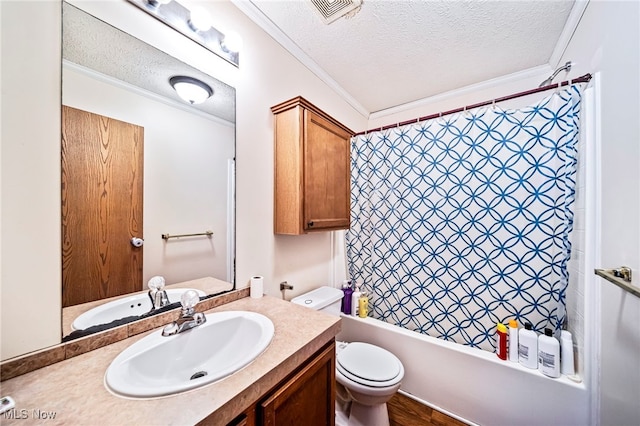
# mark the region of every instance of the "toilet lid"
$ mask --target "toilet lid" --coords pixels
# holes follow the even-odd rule
[[[371,344],[359,342],[355,342],[349,344],[337,354],[337,369],[346,377],[359,383],[372,386],[388,386],[392,385],[401,379],[400,375],[402,368],[400,361],[396,356],[386,350]]]

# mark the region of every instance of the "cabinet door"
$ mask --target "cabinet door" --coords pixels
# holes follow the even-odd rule
[[[350,134],[343,129],[310,110],[305,110],[304,161],[304,231],[340,229],[349,228],[350,222]]]
[[[268,426],[289,426],[293,425],[310,426],[335,426],[335,344],[331,344],[319,355],[308,363],[293,377],[278,389],[260,405],[263,425]]]

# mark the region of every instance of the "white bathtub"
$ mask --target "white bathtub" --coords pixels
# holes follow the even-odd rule
[[[564,377],[551,379],[534,370],[530,370],[515,363],[500,360],[495,354],[438,339],[407,330],[370,318],[362,319],[343,315],[342,330],[336,339],[350,342],[361,341],[374,344],[393,352],[402,362],[405,368],[405,376],[400,390],[423,403],[469,424],[504,426],[585,425],[589,423],[588,393],[583,383],[575,383]]]

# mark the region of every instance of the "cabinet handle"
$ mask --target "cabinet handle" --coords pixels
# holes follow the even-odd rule
[[[314,225],[314,223],[315,222],[312,221],[308,222],[308,226],[311,227],[315,226]]]

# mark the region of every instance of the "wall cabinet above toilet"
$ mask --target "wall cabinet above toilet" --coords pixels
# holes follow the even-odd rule
[[[274,233],[279,234],[299,235],[310,232],[346,229],[350,227],[350,139],[353,132],[302,97],[297,97],[270,108],[274,115],[275,143],[275,190]]]

